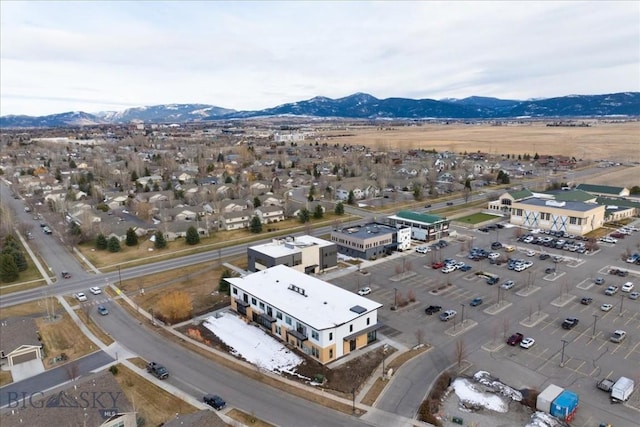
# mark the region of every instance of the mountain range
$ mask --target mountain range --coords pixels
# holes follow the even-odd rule
[[[475,96],[462,99],[423,99],[393,98],[379,99],[363,92],[337,99],[317,96],[311,99],[254,111],[241,111],[203,104],[169,104],[132,108],[117,112],[104,112],[92,114],[83,112],[71,112],[37,117],[20,115],[0,116],[0,128],[19,128],[85,126],[101,124],[122,124],[134,122],[157,123],[181,123],[265,117],[292,116],[325,118],[376,119],[508,119],[524,117],[541,118],[568,118],[618,116],[640,116],[640,92],[624,92],[604,95],[573,95],[551,98],[521,101]]]

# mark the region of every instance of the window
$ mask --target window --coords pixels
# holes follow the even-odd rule
[[[369,325],[370,325],[370,318],[367,318],[366,320],[366,324]]]
[[[311,334],[312,338],[316,340],[319,340],[319,333],[317,331],[313,330],[312,329]]]
[[[292,325],[292,319],[288,316],[285,317],[285,321],[288,325]]]
[[[333,334],[331,331],[329,334],[329,341],[332,341],[333,339]]]
[[[275,330],[277,335],[281,335],[281,327],[278,325],[276,325]]]
[[[352,332],[353,332],[353,325],[350,325],[349,327],[349,331]]]
[[[578,218],[574,217],[570,217],[570,224],[573,224],[574,225],[578,223]]]
[[[330,349],[329,352],[329,359],[333,359],[334,355],[333,357],[333,349]]]
[[[264,310],[265,308],[265,304],[262,302],[260,302],[259,305],[260,309]]]
[[[256,298],[253,298],[252,296],[251,301],[252,305],[256,305],[257,303],[257,302]]]
[[[276,314],[276,318],[280,320],[284,319],[283,318],[283,316],[281,312],[277,311]]]
[[[232,287],[232,293],[235,295],[239,294],[238,293],[238,289],[234,287],[233,289]]]
[[[311,355],[317,358],[319,357],[319,350],[315,347],[311,347]]]

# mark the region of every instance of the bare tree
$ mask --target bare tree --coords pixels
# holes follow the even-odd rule
[[[79,367],[75,360],[71,362],[66,364],[65,367],[65,373],[67,374],[67,378],[72,381],[75,381],[79,376]],[[64,361],[64,357],[63,355],[63,359]]]
[[[458,367],[460,367],[462,362],[466,355],[467,350],[466,347],[464,340],[460,339],[456,341],[455,350],[455,359],[458,365]]]

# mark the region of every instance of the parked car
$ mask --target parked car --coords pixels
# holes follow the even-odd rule
[[[425,312],[427,315],[431,315],[440,311],[441,311],[442,307],[438,305],[431,305],[426,308],[425,307]]]
[[[640,292],[634,291],[629,294],[629,298],[633,300],[637,300],[640,296]]]
[[[601,285],[605,283],[605,279],[604,279],[601,277],[597,277],[594,282],[595,282],[596,285]]]
[[[99,314],[105,316],[103,315],[108,315],[109,313],[108,309],[104,306],[101,305],[97,307],[97,309]]]
[[[208,394],[203,397],[203,402],[209,405],[215,409],[217,410],[221,410],[226,407],[226,402],[220,397],[221,396]]]
[[[65,271],[61,272],[61,277],[65,279],[67,279],[71,278],[71,274],[68,272]]]
[[[623,292],[630,292],[633,290],[634,286],[635,285],[631,282],[626,282],[626,283],[622,285],[621,290]]]
[[[372,291],[370,287],[366,287],[359,289],[357,293],[359,294],[357,295],[363,296],[371,294]]]
[[[573,328],[579,323],[579,319],[578,319],[574,317],[570,317],[568,318],[567,318],[563,321],[562,326],[563,329],[571,329]]]
[[[163,366],[157,363],[152,361],[147,364],[147,371],[155,376],[159,379],[165,379],[169,377],[169,374],[167,369]]]
[[[447,274],[452,272],[456,270],[456,267],[453,265],[450,264],[445,266],[441,269],[441,272]]]
[[[447,321],[453,318],[457,315],[457,312],[454,310],[448,310],[444,312],[439,315],[441,321]]]
[[[431,251],[431,249],[427,246],[420,246],[415,249],[416,252],[421,254],[425,254]]]
[[[606,303],[601,305],[600,310],[603,311],[607,312],[611,310],[613,306],[614,305]]]
[[[444,267],[444,263],[438,261],[433,263],[432,266],[433,269],[439,269],[443,267]]]
[[[470,271],[469,270],[473,267],[469,266],[471,265],[465,264],[458,269],[464,272]]]
[[[519,333],[515,333],[508,338],[507,343],[509,345],[513,346],[517,345],[522,341],[524,337],[523,334]]]
[[[499,242],[496,241],[491,244],[491,249],[494,250],[501,249],[503,245]]]
[[[446,202],[446,205],[449,206],[453,206],[454,203],[452,202]]]
[[[549,267],[545,269],[545,274],[550,274],[555,273],[555,268]]]
[[[526,337],[528,338],[524,338],[520,343],[520,347],[526,349],[528,349],[532,347],[535,343],[535,339],[534,339],[530,337]]]
[[[614,285],[607,287],[607,289],[605,291],[605,295],[611,296],[615,295],[618,291],[618,286],[613,286]]]
[[[500,253],[496,252],[491,252],[488,256],[488,258],[494,260],[500,257]]]
[[[87,298],[85,294],[81,292],[79,292],[75,294],[75,298],[79,301],[82,302],[87,301]]]
[[[475,307],[480,305],[483,303],[483,299],[479,297],[475,297],[470,303],[470,307],[471,306]]]
[[[585,305],[589,305],[590,304],[593,302],[593,299],[589,297],[584,297],[582,298],[581,299],[581,304]]]
[[[98,287],[92,287],[91,286],[90,291],[93,295],[97,295],[102,293],[101,289]]]
[[[615,343],[619,343],[623,341],[626,337],[626,332],[623,330],[615,330],[611,336],[609,340]]]
[[[489,277],[486,282],[487,282],[488,285],[493,285],[499,282],[499,277],[495,276],[493,277]]]
[[[505,282],[501,285],[501,288],[507,290],[511,289],[515,286],[515,282],[513,280],[509,280]]]
[[[526,253],[527,256],[532,257],[536,255],[536,252],[532,250],[528,250]]]

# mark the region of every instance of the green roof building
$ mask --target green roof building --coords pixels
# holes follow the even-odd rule
[[[411,227],[411,238],[415,240],[428,241],[438,240],[449,235],[449,227],[450,221],[446,218],[433,214],[408,211],[399,211],[396,215],[392,215],[387,218],[390,224],[397,227],[404,226]]]

